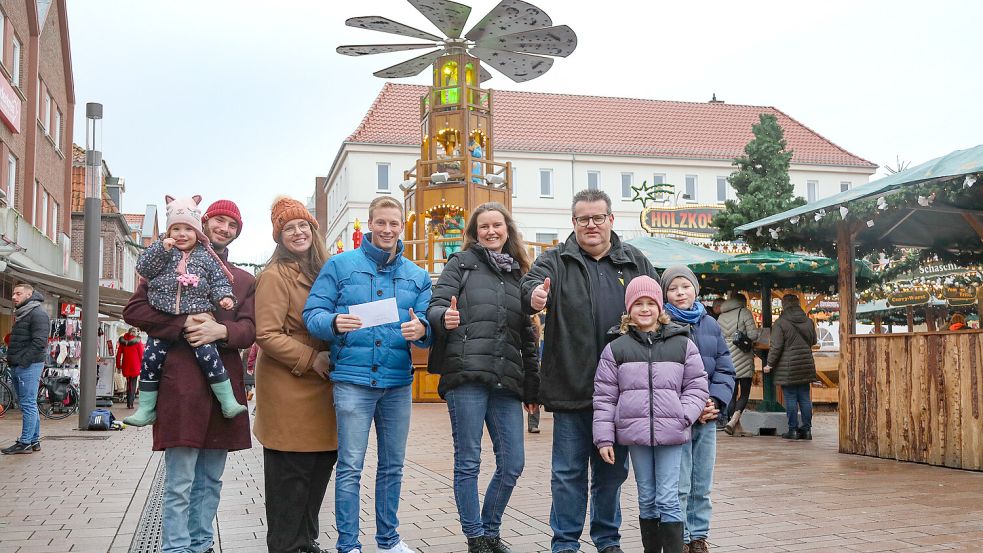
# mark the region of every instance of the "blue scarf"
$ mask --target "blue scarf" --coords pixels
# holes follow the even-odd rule
[[[665,303],[665,310],[672,320],[689,324],[697,324],[703,317],[706,313],[706,308],[701,302],[695,301],[693,306],[687,310],[682,310],[670,303]]]

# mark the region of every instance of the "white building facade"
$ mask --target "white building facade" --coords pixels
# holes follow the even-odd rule
[[[572,229],[570,208],[573,195],[584,188],[600,188],[612,198],[616,232],[628,239],[646,234],[640,223],[641,203],[632,201],[632,187],[643,183],[671,183],[676,193],[670,202],[715,205],[736,197],[725,179],[735,170],[731,161],[742,153],[760,113],[775,113],[784,130],[789,149],[794,152],[789,174],[797,195],[812,201],[867,182],[878,166],[846,151],[772,107],[736,106],[715,102],[704,104],[495,91],[494,161],[513,163],[512,212],[526,241],[546,242],[565,239]],[[366,222],[368,204],[378,195],[404,196],[399,186],[419,156],[419,127],[413,106],[426,87],[387,84],[360,126],[340,147],[326,178],[315,194],[326,196],[326,238],[333,251],[339,239],[350,250],[354,221]],[[586,101],[592,109],[576,111]],[[543,126],[553,130],[540,138]],[[532,107],[533,117],[524,115]]]

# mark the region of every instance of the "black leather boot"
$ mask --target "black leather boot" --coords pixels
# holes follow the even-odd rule
[[[659,536],[661,541],[663,553],[683,553],[683,522],[662,522],[658,528]]]
[[[485,536],[486,542],[491,553],[512,553],[510,549],[502,541],[500,537],[491,537]]]
[[[492,553],[492,552],[484,535],[472,538],[467,538],[468,544],[468,553]]]
[[[642,541],[644,553],[662,553],[663,547],[661,537],[659,533],[660,519],[649,519],[639,518]]]

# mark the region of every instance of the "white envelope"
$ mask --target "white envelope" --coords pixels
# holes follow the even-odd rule
[[[366,328],[400,321],[395,297],[381,300],[349,306],[349,313],[358,316],[362,323],[362,328]]]

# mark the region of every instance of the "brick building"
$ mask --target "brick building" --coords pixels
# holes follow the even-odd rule
[[[102,269],[100,273],[100,286],[120,290],[131,292],[135,289],[138,278],[135,267],[139,251],[129,222],[118,206],[125,188],[119,184],[124,180],[120,177],[114,177],[104,159],[103,164],[104,185],[102,191],[100,239],[100,257],[102,261]],[[85,155],[85,149],[73,144],[72,194],[71,199],[71,228],[72,258],[79,263],[83,263],[84,247]]]

